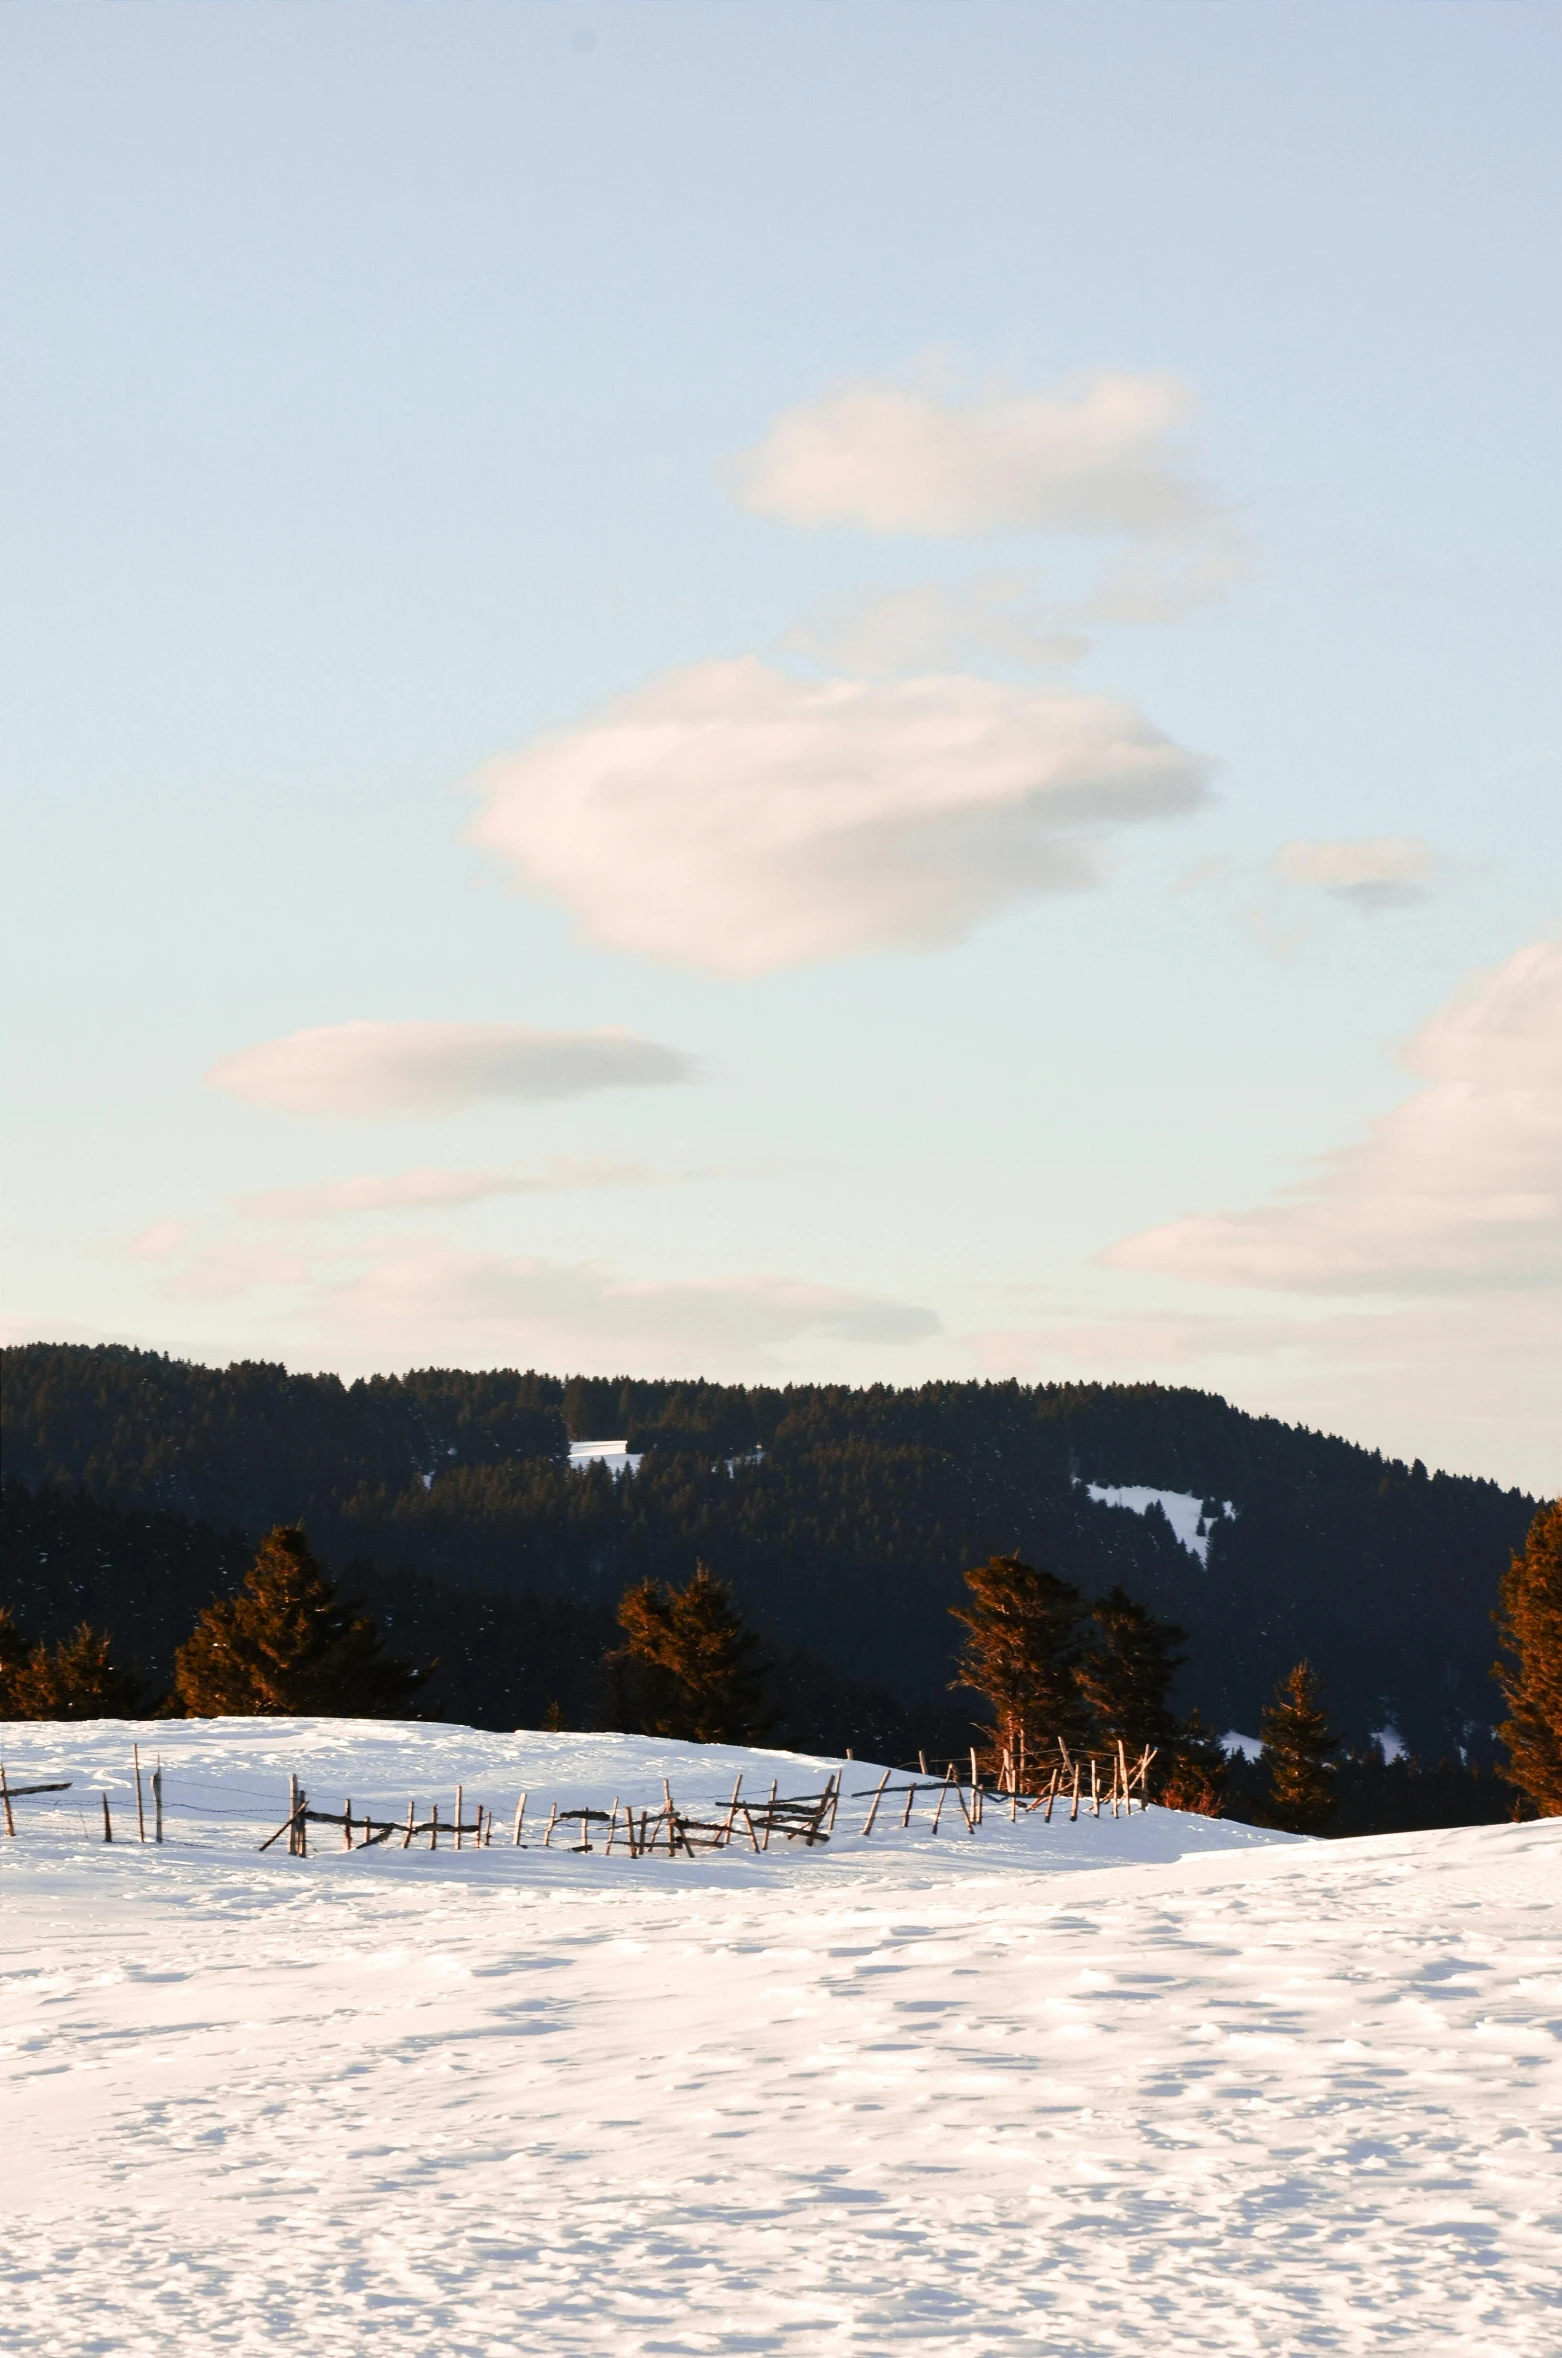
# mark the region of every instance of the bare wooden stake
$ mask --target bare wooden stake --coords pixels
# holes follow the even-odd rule
[[[437,1844],[439,1825],[437,1801],[431,1803],[431,1815],[429,1831],[430,1835],[429,1846],[431,1851],[437,1850]]]
[[[925,1751],[919,1749],[918,1756],[919,1771],[925,1780],[929,1775]]]
[[[1070,1814],[1070,1822],[1077,1822],[1081,1795],[1081,1773],[1080,1764],[1076,1759],[1073,1764],[1072,1785],[1072,1800]]]
[[[514,1821],[513,1842],[516,1847],[521,1844],[527,1796],[523,1790],[519,1798]]]
[[[863,1837],[871,1835],[882,1797],[892,1772],[886,1767],[873,1797],[868,1815],[862,1830]]]
[[[105,1790],[101,1795],[103,1819],[103,1842],[112,1844],[113,1838],[108,1795]]]
[[[289,1774],[289,1855],[299,1855],[299,1823],[300,1789],[296,1774]]]
[[[143,1789],[138,1744],[133,1744],[134,1779],[135,1783],[137,1809],[138,1839],[143,1845],[146,1840],[146,1832]]]
[[[352,1848],[352,1805],[349,1797],[344,1803],[343,1821],[344,1847],[349,1850]]]
[[[455,1810],[455,1849],[460,1850],[462,1846],[463,1836],[462,1818],[463,1808],[463,1788],[459,1783],[456,1789]]]
[[[403,1850],[410,1849],[416,1828],[415,1813],[415,1800],[409,1799],[406,1825],[402,1844]]]
[[[724,1825],[719,1838],[719,1844],[730,1844],[742,1783],[741,1772],[735,1781]]]
[[[1044,1822],[1050,1823],[1054,1803],[1058,1789],[1061,1771],[1055,1766],[1052,1771],[1045,1807]]]
[[[544,1836],[543,1847],[551,1847],[551,1838],[557,1818],[557,1805],[555,1800],[550,1809],[550,1815]]]
[[[774,1778],[771,1783],[769,1796],[766,1808],[765,1831],[761,1848],[767,1852],[772,1829],[774,1808],[778,1789],[778,1782]],[[848,1760],[853,1756],[849,1747],[846,1754]]]
[[[0,1762],[0,1799],[3,1803],[6,1830],[8,1837],[15,1838],[15,1824],[9,1787],[3,1762]]]
[[[931,1831],[935,1836],[938,1832],[942,1813],[951,1785],[953,1764],[951,1763],[941,1786],[937,1805],[931,1827]]]
[[[1100,1809],[1100,1800],[1097,1759],[1093,1753],[1090,1760],[1091,1782],[1091,1792],[1094,1815],[1099,1819]]]
[[[902,1820],[902,1829],[908,1828],[918,1790],[917,1783],[913,1782],[908,1785],[906,1802]]]
[[[160,1846],[164,1841],[163,1823],[163,1772],[159,1754],[152,1776],[152,1788],[154,1808],[154,1843]]]

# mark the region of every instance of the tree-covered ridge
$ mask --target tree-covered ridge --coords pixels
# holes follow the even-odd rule
[[[805,1649],[844,1681],[891,1690],[909,1710],[948,1696],[962,1568],[1011,1551],[1052,1568],[1094,1598],[1115,1585],[1190,1633],[1177,1707],[1197,1703],[1215,1725],[1253,1730],[1277,1679],[1305,1654],[1317,1665],[1338,1723],[1355,1741],[1389,1723],[1426,1759],[1466,1744],[1480,1756],[1501,1708],[1490,1678],[1489,1606],[1536,1503],[1488,1483],[1444,1476],[1232,1407],[1212,1394],[1150,1385],[731,1386],[437,1371],[349,1384],[253,1363],[216,1371],[125,1349],[35,1345],[6,1353],[4,1368],[7,1472],[140,1512],[173,1509],[253,1539],[276,1523],[302,1521],[333,1566],[368,1558],[381,1581],[395,1577],[513,1601],[527,1595],[599,1617],[633,1581],[681,1583],[705,1559],[778,1658]],[[1213,1526],[1206,1565],[1179,1543],[1164,1517],[1091,1502],[1084,1483],[1141,1484],[1238,1506]],[[632,1479],[566,1466],[567,1437],[627,1439],[645,1461]]]

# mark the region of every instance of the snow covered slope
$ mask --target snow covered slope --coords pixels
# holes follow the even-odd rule
[[[145,2351],[531,2353],[1075,2354],[1461,2352],[1477,2358],[1550,2358],[1562,2342],[1557,2098],[1562,2094],[1562,1824],[1316,1845],[1171,1815],[1011,1826],[992,1810],[977,1836],[884,1824],[864,1841],[854,1800],[827,1850],[645,1860],[535,1848],[390,1852],[255,1853],[296,1769],[323,1807],[479,1798],[507,1816],[523,1784],[538,1801],[679,1798],[815,1788],[832,1763],[594,1738],[336,1722],[218,1722],[162,1728],[172,1841],[161,1850],[127,1841],[128,1727],[6,1727],[9,1777],[72,1776],[71,1793],[18,1803],[19,1838],[0,1841],[0,2262],[11,2352]],[[117,1840],[105,1848],[96,1793],[110,1783]],[[848,1794],[876,1780],[849,1763]]]

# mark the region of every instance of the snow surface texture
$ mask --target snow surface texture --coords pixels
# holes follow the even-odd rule
[[[990,1806],[981,1832],[858,1831],[868,1803],[848,1802],[829,1848],[637,1860],[532,1848],[344,1852],[320,1826],[308,1861],[252,1847],[284,1817],[289,1768],[321,1807],[480,1798],[507,1816],[521,1784],[542,1801],[657,1800],[665,1773],[680,1803],[725,1798],[740,1767],[748,1789],[816,1790],[833,1763],[636,1741],[338,1721],[7,1727],[11,1781],[72,1775],[72,1792],[18,1803],[19,1839],[0,1842],[5,2340],[8,2352],[471,2353],[747,2353],[1164,2358],[1176,2353],[1460,2353],[1476,2358],[1552,2358],[1562,2343],[1562,2221],[1556,2147],[1562,2078],[1562,1823],[1315,1845],[1168,1813],[1013,1826]],[[127,1775],[132,1732],[162,1747],[171,1843],[138,1847]],[[93,1838],[109,1787],[116,1843]],[[848,1795],[877,1780],[847,1763]]]
[[[1204,1515],[1202,1499],[1192,1494],[1175,1493],[1146,1486],[1106,1486],[1086,1482],[1085,1490],[1093,1502],[1126,1508],[1143,1516],[1152,1504],[1160,1506],[1180,1543],[1207,1565],[1209,1545],[1209,1527]],[[1224,1514],[1234,1518],[1238,1510],[1231,1501],[1223,1501]]]

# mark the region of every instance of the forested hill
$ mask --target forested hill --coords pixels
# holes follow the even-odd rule
[[[17,1482],[256,1535],[277,1521],[302,1519],[326,1557],[498,1597],[555,1596],[597,1616],[633,1577],[684,1578],[699,1555],[724,1575],[773,1648],[817,1652],[845,1679],[887,1687],[910,1705],[944,1696],[957,1633],[948,1616],[966,1563],[1012,1547],[1097,1593],[1115,1580],[1190,1631],[1183,1695],[1223,1725],[1252,1730],[1276,1677],[1305,1651],[1321,1672],[1337,1719],[1354,1737],[1390,1723],[1426,1758],[1464,1742],[1481,1756],[1497,1709],[1488,1674],[1496,1583],[1538,1502],[1488,1483],[1442,1475],[1237,1409],[1212,1394],[1153,1386],[933,1384],[914,1389],[720,1386],[433,1370],[351,1384],[252,1362],[219,1371],[122,1348],[30,1345],[4,1353],[4,1470]],[[1092,1501],[1089,1487],[1147,1487],[1201,1501],[1207,1530],[1185,1545],[1163,1513]],[[632,1476],[569,1467],[569,1440],[623,1438],[643,1462]]]

